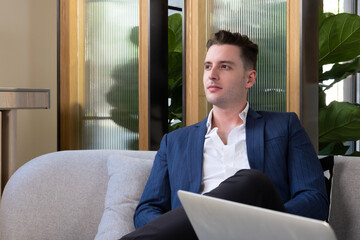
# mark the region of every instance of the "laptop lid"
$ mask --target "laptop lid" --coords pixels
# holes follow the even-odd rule
[[[229,240],[235,239],[254,240],[266,239],[267,240],[303,240],[307,239],[312,240],[336,240],[335,234],[328,223],[321,221],[257,207],[206,196],[183,191],[178,191],[178,195],[188,217],[197,235],[200,240],[220,240],[224,239]]]

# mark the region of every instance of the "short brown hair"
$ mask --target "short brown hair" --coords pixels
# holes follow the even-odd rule
[[[208,40],[207,45],[206,43],[207,50],[213,45],[222,45],[226,44],[238,46],[242,51],[241,52],[241,57],[244,63],[244,67],[248,69],[256,69],[257,62],[258,46],[258,45],[252,42],[246,35],[242,35],[239,33],[231,33],[230,31],[220,30],[219,32],[215,33],[214,37]]]

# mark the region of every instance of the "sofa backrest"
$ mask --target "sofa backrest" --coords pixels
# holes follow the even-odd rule
[[[153,157],[156,152],[138,151],[100,150],[83,150],[81,151],[66,151],[47,154],[34,159],[23,166],[11,177],[4,189],[0,212],[0,239],[14,240],[21,239],[60,239],[94,239],[104,211],[104,204],[108,181],[107,158],[113,155],[126,155],[130,157],[145,158]]]
[[[0,212],[0,239],[12,240],[23,239],[94,239],[101,219],[104,212],[104,203],[108,182],[107,159],[112,155],[123,155],[145,159],[154,156],[156,152],[136,151],[102,150],[83,150],[81,151],[70,151],[58,152],[44,155],[32,160],[19,169],[11,178],[4,189]],[[338,240],[360,240],[360,157],[353,157],[335,156],[331,192],[331,199],[329,221],[337,236]]]
[[[329,222],[337,236],[338,240],[360,240],[360,157],[355,157],[335,156],[334,163],[332,186],[331,188]]]

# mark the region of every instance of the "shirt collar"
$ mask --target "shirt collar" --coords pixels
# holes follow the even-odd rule
[[[242,120],[244,125],[246,125],[246,119],[249,108],[249,103],[247,102],[245,107],[243,111],[239,114],[240,119]],[[212,108],[208,116],[208,118],[206,124],[207,130],[207,134],[210,133],[211,129],[212,129],[211,126],[213,114],[213,110]]]

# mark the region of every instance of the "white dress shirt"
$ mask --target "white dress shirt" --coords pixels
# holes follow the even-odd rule
[[[223,181],[234,174],[241,169],[251,169],[248,161],[246,143],[246,118],[249,107],[249,103],[239,115],[243,123],[235,128],[229,133],[226,146],[217,134],[218,127],[211,127],[213,110],[210,111],[207,123],[207,131],[205,138],[203,156],[203,166],[202,189],[201,193],[205,193],[210,191],[218,186]]]

